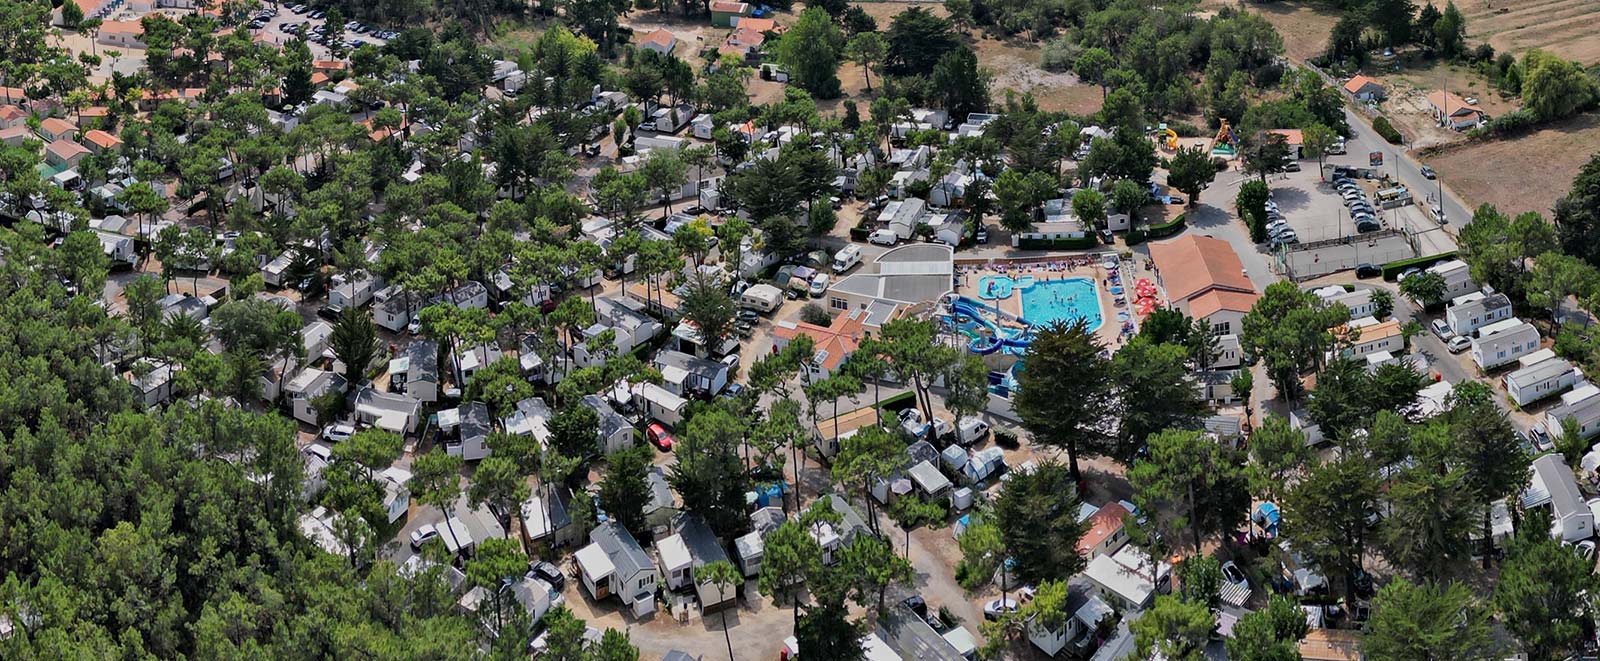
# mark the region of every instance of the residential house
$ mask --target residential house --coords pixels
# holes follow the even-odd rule
[[[712,25],[718,26],[735,27],[740,19],[753,15],[753,8],[747,3],[741,2],[720,1],[710,4]]]
[[[635,617],[643,617],[655,612],[655,592],[658,580],[655,565],[631,534],[614,520],[600,525],[589,533],[590,543],[575,554],[580,579],[592,598],[599,600],[615,594],[628,606]]]
[[[464,350],[455,352],[453,356],[457,372],[461,377],[463,383],[469,382],[474,374],[479,370],[499,360],[504,357],[504,353],[500,348],[498,343],[493,341]]]
[[[1336,303],[1345,305],[1350,311],[1349,318],[1354,319],[1377,316],[1377,307],[1373,300],[1373,289],[1359,288],[1348,290],[1339,285],[1331,285],[1316,289],[1311,292],[1330,305]]]
[[[1128,537],[1124,527],[1124,519],[1129,515],[1129,511],[1119,503],[1110,503],[1098,509],[1089,519],[1087,528],[1077,545],[1079,555],[1091,559],[1114,552],[1127,542]]]
[[[1270,129],[1264,132],[1270,136],[1269,140],[1280,139],[1287,146],[1290,157],[1297,160],[1303,158],[1304,137],[1301,129]]]
[[[398,333],[405,330],[413,318],[414,310],[411,298],[400,285],[395,284],[376,292],[373,297],[374,304],[371,312],[374,322],[379,326],[391,332]],[[278,271],[281,277],[282,268],[287,268],[287,260]],[[275,264],[268,264],[269,270]]]
[[[8,103],[6,104],[0,104],[0,129],[8,129],[16,127],[26,127],[27,119],[31,114],[18,106]]]
[[[446,436],[445,445],[446,452],[452,456],[460,457],[467,461],[476,461],[491,455],[493,451],[487,446],[488,436],[492,431],[490,414],[487,405],[482,402],[470,402],[453,409],[442,410],[437,413],[439,432]]]
[[[1568,543],[1573,543],[1593,537],[1595,533],[1595,516],[1584,500],[1573,472],[1559,453],[1544,454],[1532,462],[1532,473],[1529,486],[1521,496],[1522,506],[1527,509],[1549,506],[1552,521],[1551,536]]]
[[[0,143],[8,147],[21,147],[25,141],[36,139],[35,135],[26,125],[6,128],[0,128]]]
[[[1091,593],[1082,585],[1069,585],[1069,592],[1062,613],[1065,617],[1058,622],[1047,622],[1031,617],[1026,624],[1026,632],[1030,643],[1049,657],[1055,657],[1070,646],[1070,653],[1076,658],[1084,658],[1095,643],[1100,622],[1114,613],[1114,609],[1097,595]]]
[[[1478,106],[1468,103],[1462,98],[1443,90],[1428,93],[1426,98],[1429,108],[1439,125],[1458,130],[1465,130],[1475,128],[1483,121],[1484,113]]]
[[[1559,393],[1575,386],[1583,380],[1583,373],[1569,361],[1555,356],[1551,350],[1544,349],[1519,359],[1520,368],[1503,377],[1503,383],[1508,395],[1517,406],[1524,407],[1533,402]]]
[[[60,139],[49,143],[45,149],[45,160],[48,165],[63,168],[76,167],[83,158],[91,154],[87,148],[70,140]]]
[[[57,117],[47,117],[40,122],[39,135],[47,142],[60,140],[75,141],[79,133],[78,127],[70,121]]]
[[[1516,318],[1511,318],[1485,326],[1479,330],[1479,336],[1472,341],[1471,353],[1474,360],[1480,369],[1487,371],[1516,361],[1522,356],[1533,352],[1538,349],[1540,338],[1538,331],[1533,325]]]
[[[389,390],[404,393],[424,403],[438,402],[439,390],[438,359],[438,344],[430,340],[416,339],[402,349],[397,357],[390,360],[388,370],[390,377]]]
[[[142,39],[143,28],[139,21],[110,20],[102,22],[97,34],[97,41],[102,44],[122,49],[142,49],[146,47]]]
[[[410,434],[416,431],[421,411],[421,401],[407,395],[381,392],[369,386],[364,386],[352,395],[356,421],[403,435]]]
[[[677,37],[672,33],[664,29],[657,29],[641,37],[638,46],[664,56],[671,55],[678,43]]]
[[[1369,101],[1382,100],[1386,95],[1386,89],[1377,81],[1364,75],[1356,75],[1344,84],[1343,89],[1353,97],[1362,101]]]
[[[904,200],[890,201],[879,214],[877,218],[878,222],[893,230],[902,242],[915,237],[917,228],[922,222],[927,213],[925,202],[919,198],[911,198]]]
[[[810,373],[813,380],[824,379],[833,374],[858,347],[861,341],[869,336],[866,326],[869,311],[865,308],[839,310],[827,327],[786,319],[775,322],[772,332],[775,350],[780,350],[797,337],[804,335],[811,338],[815,351],[812,359],[804,366]]]
[[[520,518],[525,538],[535,544],[547,544],[552,548],[561,548],[578,542],[581,538],[582,529],[572,521],[569,508],[572,496],[571,491],[560,485],[551,489],[539,489],[520,506]]]
[[[723,362],[706,359],[669,349],[659,352],[653,362],[654,366],[662,373],[664,386],[672,393],[681,397],[688,397],[694,395],[713,396],[723,391],[729,381],[729,365]]]
[[[1561,403],[1550,408],[1545,415],[1545,425],[1550,434],[1557,435],[1564,433],[1565,422],[1570,419],[1575,426],[1579,436],[1586,439],[1600,432],[1600,388],[1592,384],[1585,384],[1561,395]]]
[[[314,405],[316,399],[330,392],[339,392],[345,389],[345,378],[340,374],[315,368],[307,368],[298,372],[282,388],[287,395],[287,404],[293,418],[306,424],[315,426],[319,422],[318,413]]]
[[[1451,330],[1457,335],[1471,338],[1480,329],[1488,325],[1511,318],[1513,314],[1512,301],[1503,293],[1485,294],[1481,292],[1471,292],[1452,300],[1445,312],[1445,319]]]
[[[94,154],[99,155],[120,151],[123,144],[122,140],[113,134],[97,129],[91,129],[84,134],[84,139],[87,144],[87,148]]]
[[[381,277],[371,274],[363,274],[357,278],[345,273],[338,273],[331,278],[328,290],[328,305],[333,311],[340,312],[347,308],[361,308],[372,300],[375,290],[383,286]]]
[[[651,465],[647,473],[651,497],[644,509],[646,522],[653,530],[664,531],[668,529],[681,510],[675,494],[668,481],[663,468],[657,465]]]
[[[154,366],[144,365],[149,369],[141,376],[132,371],[123,373],[124,380],[131,385],[139,401],[148,409],[171,401],[173,396],[174,375],[178,367],[168,364]]]
[[[1349,324],[1334,328],[1334,336],[1352,337],[1351,343],[1340,351],[1344,357],[1363,359],[1370,355],[1381,352],[1395,353],[1404,350],[1405,343],[1399,320],[1394,318],[1380,323],[1372,317],[1351,320]]]
[[[619,414],[600,396],[591,394],[583,396],[581,403],[595,410],[599,419],[598,430],[597,449],[599,453],[605,454],[633,447],[635,431],[631,424]]]
[[[1150,244],[1150,254],[1157,268],[1158,280],[1162,285],[1172,306],[1194,319],[1207,321],[1218,338],[1218,357],[1213,363],[1214,368],[1230,368],[1241,364],[1243,352],[1237,335],[1242,331],[1242,321],[1259,297],[1254,285],[1247,276],[1239,256],[1226,241],[1190,233],[1176,239]]]
[[[1430,266],[1427,271],[1438,274],[1444,279],[1446,287],[1444,299],[1451,300],[1479,289],[1479,285],[1472,279],[1469,266],[1463,261],[1458,259],[1452,259]]]
[[[676,526],[677,533],[659,540],[656,544],[663,580],[669,590],[680,591],[692,586],[704,612],[712,612],[734,602],[739,585],[720,586],[703,581],[703,577],[695,575],[698,570],[712,563],[729,561],[727,554],[703,518],[693,514],[679,515]]]
[[[1090,560],[1083,574],[1094,587],[1097,593],[1118,608],[1125,610],[1139,610],[1150,606],[1156,593],[1168,589],[1171,567],[1166,562],[1152,559],[1147,553],[1133,545],[1125,545],[1120,549],[1108,555],[1098,556]]]

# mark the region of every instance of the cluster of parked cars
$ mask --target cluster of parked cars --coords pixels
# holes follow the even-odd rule
[[[1269,239],[1275,245],[1285,245],[1298,243],[1299,239],[1295,231],[1287,222],[1274,198],[1273,194],[1269,192],[1269,198],[1266,203],[1267,221],[1266,228]]]
[[[1333,178],[1333,183],[1346,205],[1357,232],[1362,233],[1377,231],[1383,227],[1376,215],[1376,211],[1368,199],[1366,193],[1356,181],[1346,176],[1337,175]]]
[[[303,36],[308,40],[326,47],[332,47],[334,39],[330,36],[331,32],[324,23],[312,26],[307,21],[283,25],[283,32]],[[360,35],[369,35],[378,39],[389,40],[398,36],[397,32],[382,29],[352,19],[343,25],[344,32]],[[312,8],[302,4],[291,7],[290,11],[298,15],[303,15],[314,20],[325,19],[326,13],[322,10]],[[249,25],[253,29],[260,29],[277,11],[272,11],[262,19],[261,14],[267,13],[268,9],[256,13],[256,20]],[[353,49],[369,43],[359,37],[343,40],[343,46]]]
[[[250,22],[248,24],[249,29],[256,30],[261,29],[272,18],[278,15],[277,9],[267,8],[256,11],[252,14]]]
[[[1471,340],[1467,337],[1455,334],[1443,319],[1435,319],[1430,322],[1430,329],[1440,340],[1444,342],[1451,353],[1461,353],[1471,347]],[[1403,280],[1405,275],[1401,275]]]

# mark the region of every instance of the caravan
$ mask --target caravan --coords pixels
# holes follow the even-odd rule
[[[834,256],[831,268],[834,273],[843,273],[861,262],[862,256],[862,252],[860,246],[856,245],[849,245],[838,251]]]
[[[740,307],[756,310],[764,313],[773,311],[781,305],[784,299],[782,291],[770,284],[760,283],[747,288],[740,296]]]

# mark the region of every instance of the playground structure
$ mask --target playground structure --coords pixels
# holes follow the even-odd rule
[[[997,308],[967,297],[951,294],[944,302],[946,313],[941,317],[947,327],[968,339],[967,349],[973,354],[986,356],[1005,350],[1014,355],[1025,353],[1032,341],[1032,324],[1021,318],[1004,312]]]
[[[1175,151],[1178,149],[1179,137],[1175,131],[1163,124],[1158,131],[1163,137],[1163,143],[1167,151]]]
[[[1210,152],[1212,156],[1231,158],[1237,156],[1239,150],[1237,137],[1226,119],[1222,119],[1218,132],[1212,143]]]

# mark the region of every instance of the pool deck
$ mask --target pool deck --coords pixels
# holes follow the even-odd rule
[[[960,293],[994,306],[1003,312],[1019,317],[1023,317],[1021,288],[1014,288],[1008,297],[997,299],[983,299],[977,283],[985,276],[1008,276],[1013,278],[1032,277],[1038,282],[1077,279],[1091,279],[1094,283],[1099,301],[1102,323],[1095,333],[1103,345],[1109,348],[1120,347],[1124,342],[1120,332],[1121,323],[1117,318],[1117,307],[1106,283],[1107,274],[1099,265],[1079,267],[1071,270],[1063,269],[1051,270],[1042,266],[1036,268],[1018,267],[1005,272],[983,269],[960,274]]]

